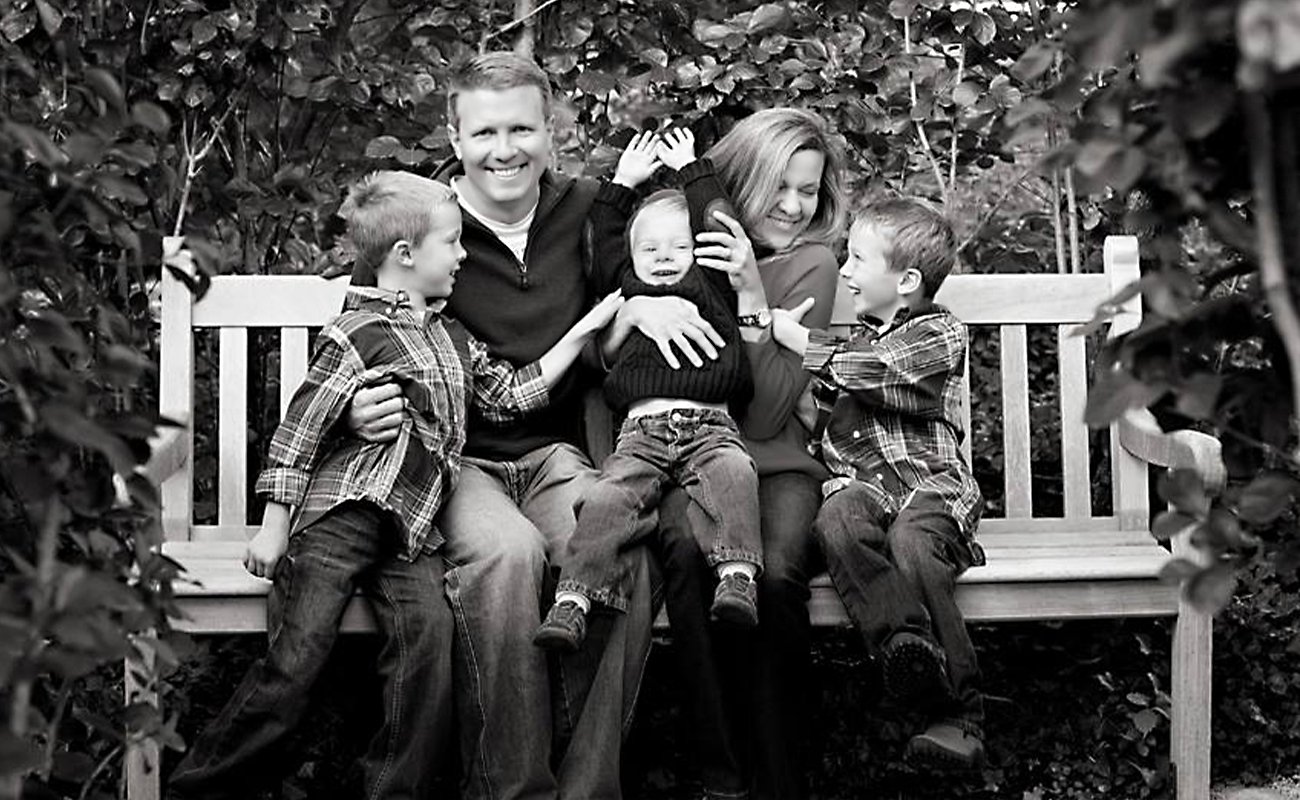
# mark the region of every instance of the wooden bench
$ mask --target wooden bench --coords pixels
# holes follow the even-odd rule
[[[1213,482],[1222,480],[1217,440],[1193,433],[1162,434],[1146,411],[1134,412],[1112,428],[1101,447],[1109,451],[1110,500],[1094,510],[1093,483],[1099,479],[1083,417],[1088,383],[1086,341],[1070,331],[1092,318],[1097,307],[1139,277],[1136,239],[1112,236],[1105,244],[1103,274],[959,275],[951,277],[938,298],[971,326],[973,337],[989,327],[997,332],[1001,386],[977,386],[977,403],[1001,401],[1001,441],[991,443],[1002,455],[1005,513],[985,517],[979,532],[989,563],[963,575],[957,592],[969,621],[1059,620],[1116,617],[1174,617],[1172,751],[1179,799],[1209,800],[1211,619],[1180,600],[1178,590],[1155,577],[1170,556],[1150,537],[1149,465],[1193,467]],[[195,633],[236,633],[265,631],[265,597],[269,584],[246,573],[240,564],[245,540],[257,529],[250,523],[248,450],[250,329],[279,332],[279,408],[283,408],[305,373],[309,330],[338,311],[346,282],[313,277],[225,276],[215,278],[207,295],[196,303],[183,283],[168,274],[163,280],[160,405],[165,416],[194,421],[161,448],[149,469],[161,479],[164,552],[184,565],[195,584],[179,583],[175,589],[187,617],[176,626]],[[1030,387],[1030,326],[1044,326],[1056,343],[1058,392],[1052,404],[1060,418],[1061,514],[1035,516],[1030,441],[1042,435],[1032,425],[1031,396],[1040,407],[1042,392]],[[217,432],[216,524],[194,524],[193,429]],[[215,418],[195,417],[195,334],[214,330],[220,341]],[[151,800],[159,794],[156,749],[134,748],[128,756],[128,796],[134,800]],[[816,625],[846,625],[845,612],[825,575],[815,580],[809,609]],[[357,601],[345,615],[345,630],[364,630],[373,626],[365,602]],[[1136,298],[1113,320],[1112,332],[1131,330],[1141,319]],[[850,323],[853,315],[837,308],[836,323]],[[129,683],[128,695],[146,690]],[[964,409],[970,420],[969,392]]]

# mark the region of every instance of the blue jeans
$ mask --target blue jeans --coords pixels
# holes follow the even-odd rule
[[[693,502],[688,507],[691,528],[705,549],[710,566],[739,560],[762,568],[758,519],[757,475],[732,418],[725,411],[681,409],[626,419],[620,432],[616,449],[605,461],[597,480],[584,494],[577,509],[577,523],[564,557],[559,590],[576,592],[621,611],[626,609],[628,580],[637,558],[625,552],[654,530],[656,508],[665,489],[675,484],[685,490]]]
[[[707,797],[751,797],[775,800],[798,800],[806,795],[805,775],[808,714],[813,699],[810,684],[811,628],[808,615],[809,581],[821,569],[821,558],[810,530],[821,500],[819,480],[799,472],[767,474],[759,478],[759,509],[765,568],[757,582],[760,622],[757,632],[740,631],[708,623],[714,577],[685,513],[690,501],[682,491],[670,492],[661,505],[659,546],[673,640],[672,650],[681,676],[682,707],[690,752]]]
[[[970,566],[970,551],[955,521],[935,499],[919,493],[891,519],[882,514],[860,483],[852,483],[827,497],[814,524],[833,583],[870,653],[876,654],[892,634],[905,629],[935,638],[947,656],[948,672],[954,699],[948,706],[935,709],[936,715],[978,732],[985,718],[976,653],[954,594],[957,577]]]
[[[555,555],[562,553],[574,526],[574,504],[597,475],[584,454],[568,443],[539,448],[512,462],[464,459],[459,486],[446,505],[440,522],[447,561],[446,589],[456,621],[455,661],[462,754],[465,765],[464,798],[547,798],[616,800],[620,797],[619,746],[630,724],[648,650],[651,617],[648,564],[644,558],[634,572],[635,584],[627,614],[594,616],[583,652],[555,661],[554,676],[548,674],[547,653],[532,644],[532,636],[542,619],[544,590]]]
[[[434,773],[450,746],[452,717],[451,672],[452,616],[442,595],[443,559],[426,553],[409,562],[394,557],[400,538],[390,516],[373,505],[350,501],[335,508],[290,538],[287,552],[277,566],[269,604],[269,652],[250,669],[218,717],[206,729],[171,775],[169,789],[187,798],[245,798],[251,796],[274,768],[281,744],[303,717],[310,694],[335,642],[342,613],[357,588],[371,599],[384,641],[378,663],[383,682],[384,721],[362,760],[366,799],[416,800],[427,796]]]

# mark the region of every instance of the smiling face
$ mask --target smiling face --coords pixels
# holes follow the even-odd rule
[[[776,191],[767,204],[765,215],[759,223],[756,233],[759,239],[775,250],[783,250],[789,247],[809,226],[818,208],[819,196],[825,160],[823,153],[813,150],[801,150],[794,153],[787,162]]]
[[[840,274],[852,296],[855,316],[871,315],[887,323],[891,322],[896,312],[907,305],[907,295],[919,286],[919,277],[914,270],[894,271],[889,264],[890,240],[877,228],[868,224],[858,223],[852,226],[848,239],[846,259],[840,269]]]
[[[688,213],[667,204],[648,205],[637,213],[630,230],[631,253],[634,272],[637,278],[648,285],[669,285],[678,282],[693,265],[693,240]]]
[[[466,256],[466,252],[460,242],[462,216],[459,207],[453,202],[439,202],[431,212],[431,224],[428,231],[421,240],[410,247],[412,288],[429,299],[441,299],[449,297],[454,286],[456,272]]]
[[[451,139],[455,153],[464,165],[465,179],[457,185],[475,208],[495,220],[506,223],[516,222],[524,218],[537,202],[540,180],[550,157],[551,131],[540,90],[533,86],[518,86],[506,89],[475,89],[463,91],[455,98],[457,125],[451,129]]]

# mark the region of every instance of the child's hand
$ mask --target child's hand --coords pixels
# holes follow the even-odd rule
[[[586,336],[594,335],[603,329],[613,320],[624,301],[620,290],[616,290],[603,298],[575,324],[575,329],[579,335]]]
[[[287,521],[271,520],[264,520],[261,530],[248,542],[244,563],[246,570],[254,576],[270,579],[274,574],[276,565],[287,549],[288,539],[288,528]]]
[[[635,188],[651,177],[662,164],[657,154],[658,148],[657,136],[652,132],[647,131],[636,134],[624,150],[618,162],[613,182],[628,188]]]
[[[658,156],[663,164],[673,169],[679,170],[696,160],[695,140],[690,128],[674,128],[664,133],[659,144]]]
[[[778,308],[771,309],[772,321],[772,336],[777,343],[802,356],[807,349],[808,337],[808,328],[802,325],[801,321],[806,314],[813,306],[815,302],[815,298],[809,297],[794,308],[789,310]]]

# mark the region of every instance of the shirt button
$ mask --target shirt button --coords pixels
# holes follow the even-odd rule
[[[674,422],[680,422],[682,419],[682,415],[678,412],[673,411],[670,415],[670,419]]]
[[[861,430],[854,430],[851,435],[854,440],[861,438]]]

